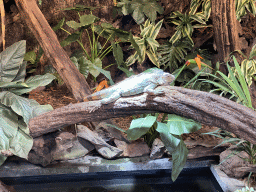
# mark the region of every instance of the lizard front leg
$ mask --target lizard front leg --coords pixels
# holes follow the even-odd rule
[[[101,103],[104,104],[108,104],[112,102],[114,102],[121,97],[121,94],[118,92],[114,92],[113,94],[108,97],[105,98],[101,100]]]
[[[153,83],[145,87],[143,92],[147,93],[151,95],[157,95],[162,94],[165,92],[160,90],[155,90],[155,89],[157,86],[158,85]]]

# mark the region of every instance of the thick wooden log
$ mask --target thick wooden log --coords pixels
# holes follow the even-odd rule
[[[180,87],[171,87],[163,86],[156,88],[163,90],[165,94],[157,96],[151,96],[146,93],[138,96],[122,98],[118,99],[116,102],[105,105],[101,105],[100,101],[95,101],[73,104],[60,108],[54,110],[37,117],[30,120],[29,125],[30,133],[32,137],[37,137],[46,133],[55,131],[62,127],[76,123],[80,123],[86,121],[96,121],[123,116],[146,113],[157,112],[175,114],[193,119],[204,124],[218,127],[231,132],[242,138],[247,140],[256,145],[256,112],[246,107],[227,99],[211,93],[187,89]]]
[[[56,35],[50,26],[34,0],[15,0],[17,6],[22,16],[38,41],[43,50],[53,66],[57,71],[60,75],[69,89],[73,94],[75,98],[79,101],[83,101],[83,98],[88,95],[91,94],[89,85],[87,83],[84,77],[78,70],[69,58],[66,53],[60,45]]]

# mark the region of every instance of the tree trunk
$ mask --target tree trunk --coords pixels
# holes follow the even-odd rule
[[[256,144],[256,112],[246,107],[227,99],[214,94],[177,87],[162,87],[156,88],[164,91],[165,95],[155,97],[144,94],[133,97],[120,98],[116,102],[106,105],[101,105],[100,101],[95,101],[72,104],[41,115],[30,120],[29,124],[30,134],[33,137],[37,137],[46,133],[56,131],[60,128],[69,125],[86,121],[97,121],[112,118],[137,114],[158,112],[162,113],[175,114],[193,119],[204,124],[221,128],[228,131],[232,132],[241,138],[249,141],[254,144]]]
[[[235,7],[235,1],[233,0],[225,0],[227,1],[219,0],[213,0],[211,1],[212,5],[212,17],[214,33],[214,37],[216,46],[218,53],[216,56],[217,60],[221,62],[221,63],[225,61],[228,57],[230,53],[236,50],[241,50],[241,41],[238,34],[240,29],[240,25],[236,18]],[[226,73],[226,69],[225,65],[222,65],[220,69],[222,71]]]
[[[75,98],[79,101],[83,101],[83,98],[90,94],[91,94],[90,88],[86,81],[84,77],[78,70],[69,58],[66,53],[60,45],[56,35],[41,12],[36,3],[35,0],[15,0],[17,6],[22,16],[38,41],[40,45],[43,49],[46,55],[49,59],[51,63],[60,75],[69,89],[73,94]]]

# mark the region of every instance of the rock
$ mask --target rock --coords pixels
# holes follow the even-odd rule
[[[150,155],[150,159],[157,159],[161,158],[164,154],[166,149],[162,141],[158,138],[156,138],[153,143],[152,146],[151,152]]]
[[[55,148],[51,151],[52,159],[52,161],[57,160],[62,160],[75,159],[84,156],[94,149],[94,147],[92,144],[82,145],[78,140],[76,136],[71,133],[67,132],[61,132],[55,137],[56,144]]]
[[[114,141],[117,147],[123,151],[122,157],[137,157],[145,155],[148,155],[150,152],[150,150],[148,146],[144,141],[140,140],[133,141],[130,143],[124,142],[126,141],[122,141],[115,139]]]
[[[114,126],[116,126],[114,122],[110,120],[106,120],[104,121],[103,121],[97,125],[95,130],[102,139],[107,142],[112,141],[115,139],[116,139],[120,140],[129,142],[128,141],[123,135],[123,133],[119,130],[113,127]]]
[[[78,132],[77,135],[79,137],[82,139],[84,139],[94,145],[99,154],[108,159],[112,159],[121,155],[122,154],[122,150],[119,149],[110,145],[103,140],[97,133],[92,131],[85,126],[83,125],[77,125]]]
[[[3,192],[15,192],[15,190],[12,186],[8,186],[4,184],[4,183],[0,181],[0,191]]]
[[[55,133],[51,133],[51,134],[44,135],[33,139],[33,146],[31,150],[28,155],[28,161],[34,164],[39,164],[43,166],[46,166],[51,163],[52,160],[51,151],[55,146],[56,145],[55,140]]]
[[[232,147],[224,151],[220,154],[220,169],[224,172],[230,177],[241,178],[245,176],[248,172],[249,171],[238,169],[241,167],[247,167],[249,166],[249,162],[242,159],[243,158],[247,158],[249,157],[247,153],[243,151],[239,153],[236,155],[234,155],[229,158],[228,158],[232,152],[233,154],[233,149]]]

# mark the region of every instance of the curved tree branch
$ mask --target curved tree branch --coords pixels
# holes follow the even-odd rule
[[[193,119],[204,124],[221,128],[231,132],[242,138],[247,140],[256,145],[256,112],[246,107],[227,99],[211,93],[187,89],[179,87],[162,86],[157,88],[163,90],[165,94],[158,96],[151,96],[145,93],[137,96],[120,98],[116,102],[105,105],[101,105],[100,101],[95,101],[72,104],[41,115],[30,120],[29,125],[30,133],[32,137],[37,137],[46,133],[55,131],[62,127],[69,125],[86,121],[97,121],[106,119],[144,113],[160,112],[163,113],[171,113]]]

